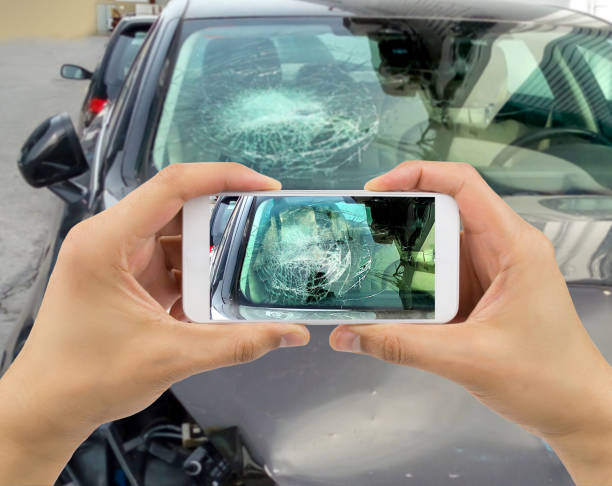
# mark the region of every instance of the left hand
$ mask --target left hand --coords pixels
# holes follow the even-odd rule
[[[237,164],[204,163],[171,165],[111,208],[76,225],[64,241],[33,329],[23,349],[0,383],[0,484],[52,484],[76,447],[100,424],[133,414],[148,406],[172,384],[196,373],[253,360],[278,347],[304,345],[310,339],[306,327],[286,324],[193,324],[185,322],[181,308],[179,279],[181,266],[181,209],[185,201],[198,196],[226,191],[247,191],[279,189],[280,183]]]

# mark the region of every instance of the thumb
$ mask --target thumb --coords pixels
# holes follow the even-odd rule
[[[467,381],[470,365],[475,359],[475,341],[470,337],[469,327],[464,323],[439,325],[386,324],[340,326],[333,331],[330,337],[330,345],[335,350],[369,355],[390,363],[410,366],[432,372],[456,381],[462,382]]]
[[[201,324],[181,323],[180,338],[177,342],[181,348],[180,359],[177,365],[178,373],[185,376],[218,368],[252,361],[272,350],[281,347],[305,346],[309,340],[309,333],[305,326],[285,324]]]

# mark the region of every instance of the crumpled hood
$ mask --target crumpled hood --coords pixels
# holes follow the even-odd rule
[[[194,376],[174,386],[172,391],[203,427],[238,425],[251,452],[278,484],[295,486],[326,485],[391,485],[402,484],[437,485],[448,483],[459,485],[573,485],[561,462],[544,442],[491,412],[460,387],[444,379],[418,370],[390,365],[367,357],[334,352],[328,346],[329,326],[312,326],[311,343],[307,348],[278,350],[253,363]],[[573,299],[587,329],[606,357],[612,360],[612,299],[606,286],[611,281],[610,246],[612,242],[610,198],[551,197],[521,196],[506,199],[526,219],[543,230],[555,245],[559,263],[568,281],[589,281],[589,285],[570,286]]]

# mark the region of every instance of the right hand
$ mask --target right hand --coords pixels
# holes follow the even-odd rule
[[[556,451],[576,481],[582,485],[612,485],[612,370],[584,328],[576,312],[563,277],[556,264],[553,246],[542,233],[519,217],[484,181],[472,167],[466,164],[426,162],[407,162],[368,183],[366,189],[377,191],[431,191],[452,195],[458,203],[462,220],[460,275],[460,310],[455,323],[444,325],[396,325],[341,326],[332,333],[330,343],[336,350],[363,353],[397,364],[412,366],[441,375],[461,384],[480,401],[503,416],[546,440]]]

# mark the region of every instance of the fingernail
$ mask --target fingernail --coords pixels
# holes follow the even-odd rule
[[[350,331],[343,331],[336,337],[334,346],[337,351],[359,353],[361,352],[361,337],[358,335]]]
[[[259,174],[265,179],[267,183],[269,188],[272,189],[277,190],[282,188],[282,186],[281,182],[276,179],[273,178],[262,174]]]
[[[372,179],[365,184],[364,187],[365,190],[375,190],[377,186],[377,183],[381,176],[375,177],[377,178]]]
[[[292,347],[303,346],[306,344],[306,340],[304,336],[300,334],[295,333],[291,333],[282,336],[280,342],[279,347],[283,348],[284,347]]]

